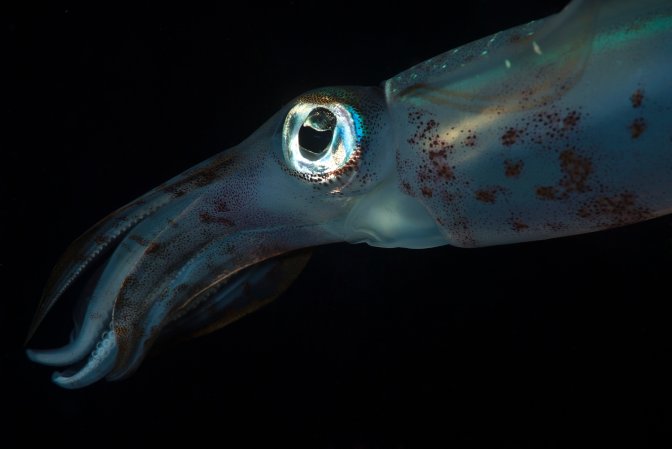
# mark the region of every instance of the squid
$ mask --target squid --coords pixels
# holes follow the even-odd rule
[[[307,262],[309,247],[337,242],[363,243],[382,248],[480,247],[563,237],[628,225],[672,213],[672,4],[668,0],[574,0],[558,14],[486,37],[427,60],[374,87],[333,87],[309,91],[290,102],[243,142],[216,155],[159,186],[100,221],[71,245],[54,268],[30,329],[29,339],[58,299],[81,277],[87,278],[70,343],[58,349],[29,349],[26,354],[33,362],[58,367],[52,378],[58,386],[70,389],[84,387],[102,379],[119,380],[132,374],[155,344],[178,336],[197,336],[212,332],[272,300],[288,287]]]

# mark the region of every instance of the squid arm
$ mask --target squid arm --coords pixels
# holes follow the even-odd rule
[[[426,248],[444,245],[475,247],[554,238],[625,226],[672,212],[672,5],[668,0],[611,1],[575,0],[559,14],[486,37],[433,58],[386,81],[382,87],[339,87],[314,90],[293,100],[246,140],[175,177],[103,219],[70,246],[53,271],[28,335],[32,335],[59,297],[82,275],[91,276],[71,342],[58,349],[27,351],[31,360],[63,369],[52,376],[55,383],[66,388],[80,388],[104,378],[114,380],[130,376],[156,342],[175,335],[199,335],[210,332],[259,307],[281,293],[307,262],[306,248],[341,241],[385,247]]]

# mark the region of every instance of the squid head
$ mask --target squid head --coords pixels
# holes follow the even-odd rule
[[[379,246],[435,247],[442,234],[427,211],[413,198],[399,202],[395,159],[388,156],[394,137],[382,88],[345,87],[316,90],[299,97],[279,112],[244,142],[211,158],[162,185],[101,221],[74,243],[55,268],[31,329],[31,335],[54,303],[80,274],[96,262],[100,265],[85,300],[85,310],[70,344],[55,350],[28,350],[29,358],[42,364],[77,367],[53,374],[54,382],[69,389],[84,386],[101,378],[120,379],[134,371],[158,337],[180,333],[200,335],[216,329],[272,299],[285,289],[306,263],[308,254],[296,250],[339,241],[365,241]]]

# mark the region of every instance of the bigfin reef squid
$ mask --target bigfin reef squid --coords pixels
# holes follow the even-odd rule
[[[479,247],[556,238],[624,226],[672,213],[672,3],[668,0],[573,0],[561,13],[486,37],[427,60],[374,87],[331,87],[310,91],[295,98],[239,145],[221,152],[159,186],[100,221],[71,245],[54,268],[30,329],[30,338],[58,299],[81,276],[89,277],[71,341],[59,349],[28,349],[28,357],[37,363],[59,367],[52,380],[59,386],[73,390],[103,379],[116,380],[131,375],[157,341],[176,335],[201,335],[214,331],[270,301],[287,288],[307,262],[306,248],[337,242],[363,243],[384,248]]]

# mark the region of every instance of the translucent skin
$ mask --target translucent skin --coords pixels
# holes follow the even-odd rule
[[[595,231],[629,224],[670,213],[672,203],[672,91],[667,74],[672,73],[672,4],[662,1],[636,2],[584,2],[574,2],[558,15],[485,38],[427,61],[386,82],[387,101],[399,134],[397,138],[398,168],[402,191],[422,202],[440,225],[447,244],[471,247],[544,239]]]
[[[159,337],[179,331],[202,334],[226,324],[279,293],[300,266],[291,262],[290,251],[339,241],[362,242],[384,247],[424,248],[442,245],[481,246],[552,238],[630,224],[670,213],[672,202],[672,89],[666,80],[672,72],[672,8],[668,1],[576,1],[556,16],[496,34],[431,59],[385,82],[384,89],[355,87],[321,89],[304,94],[282,109],[247,140],[183,173],[107,217],[72,244],[55,269],[33,323],[31,334],[64,291],[98,258],[104,262],[95,278],[77,334],[70,344],[55,350],[28,351],[32,361],[63,367],[82,362],[77,370],[54,374],[54,382],[66,388],[80,388],[103,378],[120,379],[133,372]],[[291,111],[334,106],[353,113],[351,158],[332,172],[314,174],[293,170],[282,154]]]

